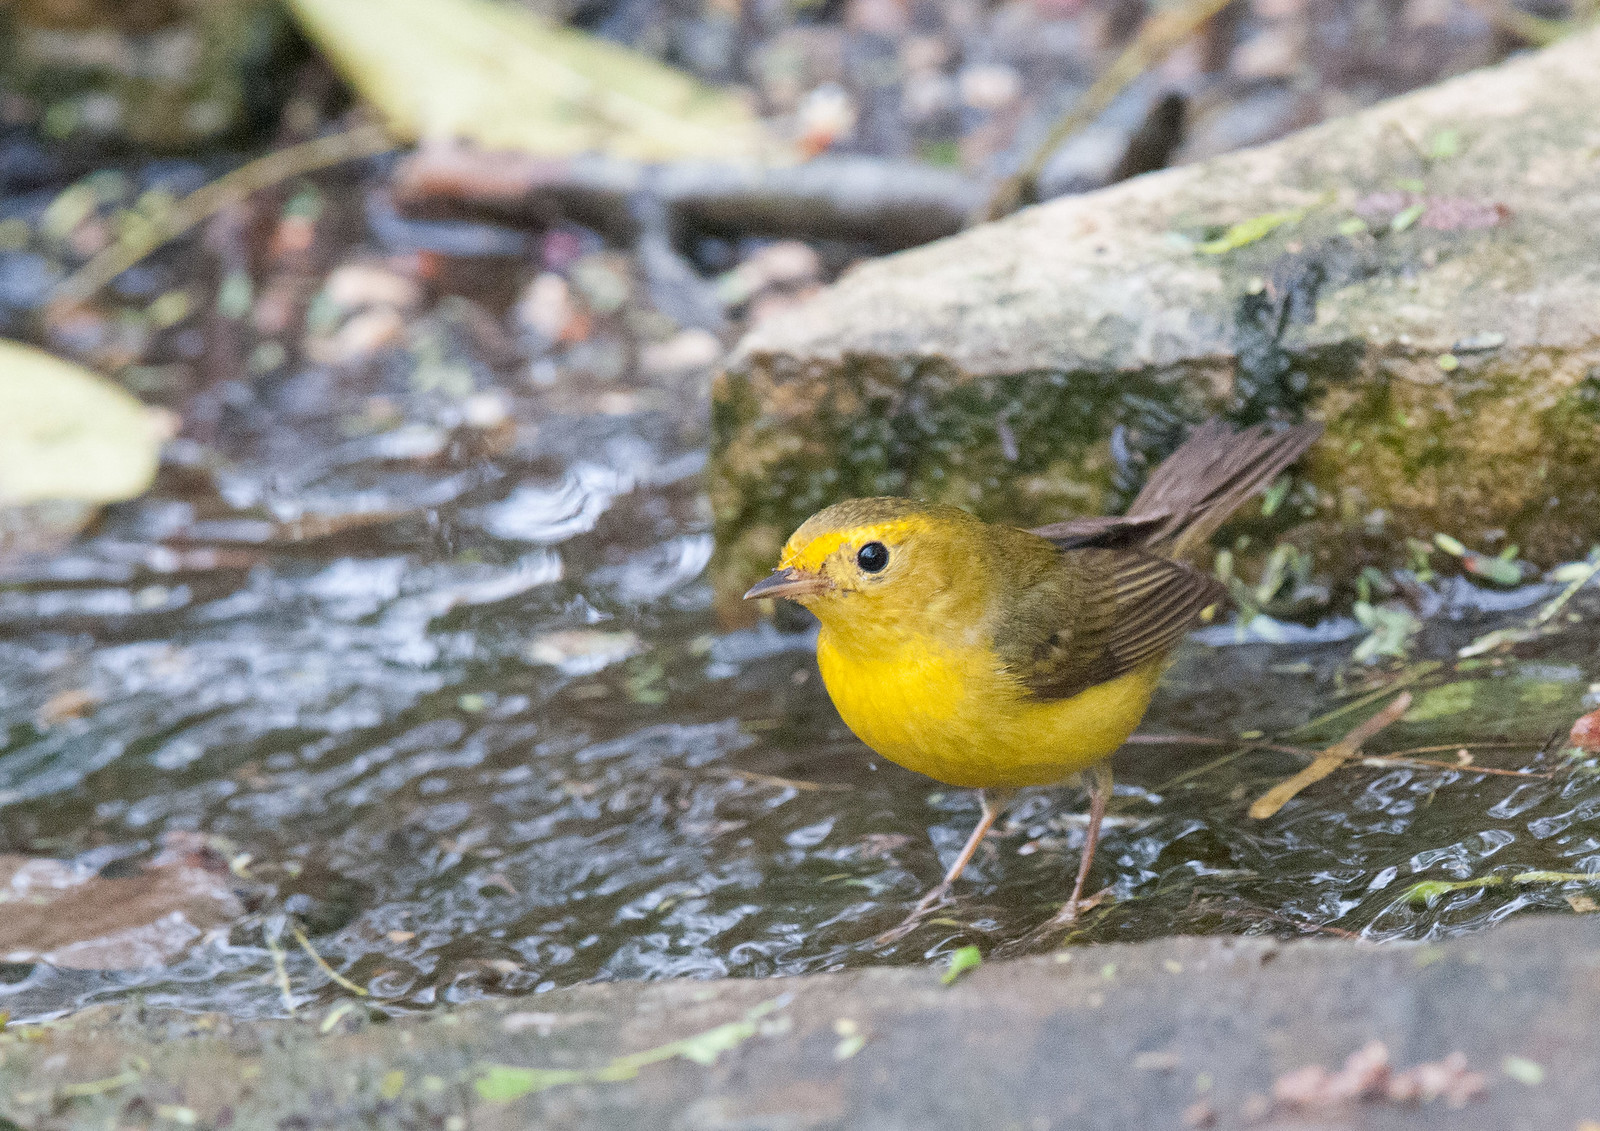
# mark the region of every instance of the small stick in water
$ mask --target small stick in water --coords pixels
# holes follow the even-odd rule
[[[1303,789],[1328,776],[1345,763],[1358,755],[1363,744],[1399,719],[1410,707],[1412,700],[1411,692],[1403,692],[1384,708],[1355,728],[1341,740],[1326,749],[1307,767],[1274,787],[1255,801],[1248,810],[1249,817],[1260,820],[1271,817]]]

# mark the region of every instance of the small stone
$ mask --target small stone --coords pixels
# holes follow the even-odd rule
[[[729,307],[742,305],[761,292],[772,287],[795,288],[813,285],[821,279],[822,265],[819,254],[809,244],[790,240],[766,245],[751,255],[738,266],[717,280],[718,295]]]
[[[1494,331],[1487,331],[1471,335],[1456,342],[1453,348],[1453,352],[1457,353],[1486,351],[1495,349],[1505,344],[1507,336],[1503,333]]]
[[[851,31],[879,35],[891,38],[898,38],[908,29],[910,17],[907,4],[900,0],[849,0],[845,18],[846,27]]]
[[[315,222],[312,218],[301,215],[291,215],[283,218],[275,228],[269,242],[268,254],[271,259],[276,260],[302,255],[310,250],[315,241]]]
[[[912,122],[926,122],[955,108],[959,98],[957,87],[951,78],[939,73],[912,75],[903,86],[901,94],[902,109]]]
[[[666,377],[680,375],[711,368],[720,358],[723,350],[720,341],[708,331],[701,329],[688,329],[666,341],[647,345],[640,351],[640,371],[644,377]]]
[[[826,83],[812,90],[801,101],[795,113],[797,141],[803,153],[814,156],[824,151],[838,141],[847,140],[853,135],[857,120],[856,106],[844,89],[836,84]]]
[[[514,314],[518,322],[550,344],[562,341],[569,326],[577,316],[578,312],[572,298],[567,280],[551,271],[537,275],[516,303]]]
[[[251,323],[258,334],[269,337],[281,336],[290,332],[302,295],[299,281],[291,276],[284,275],[273,279],[262,291],[251,313]]]
[[[537,637],[528,645],[525,655],[532,662],[557,668],[569,676],[592,674],[637,654],[643,648],[640,640],[633,632],[611,632],[589,629],[571,629],[551,632]]]
[[[330,338],[311,341],[307,350],[313,360],[329,365],[352,365],[367,360],[383,350],[399,346],[406,338],[406,324],[402,313],[390,307],[380,307],[358,313],[350,319]]]
[[[323,291],[334,304],[348,311],[374,306],[390,306],[405,311],[421,305],[422,291],[416,281],[373,264],[363,263],[348,263],[337,268],[327,277]]]
[[[1300,24],[1271,24],[1233,50],[1230,66],[1231,71],[1243,79],[1283,79],[1293,77],[1302,67],[1302,36]]]
[[[80,718],[91,712],[98,702],[98,697],[86,689],[76,688],[58,692],[50,697],[35,714],[35,725],[40,729],[47,729],[73,719]]]
[[[487,391],[473,394],[464,399],[460,407],[462,421],[467,427],[482,430],[488,430],[498,427],[510,418],[510,408],[503,395],[496,391]]]
[[[621,309],[630,296],[629,260],[615,253],[601,253],[585,257],[573,265],[569,276],[572,285],[592,310],[601,315],[610,315]]]
[[[940,72],[950,58],[950,47],[942,37],[935,35],[912,35],[904,41],[900,49],[901,65],[909,75],[926,75]]]
[[[991,112],[1008,108],[1020,98],[1022,89],[1022,78],[1014,68],[996,63],[964,67],[957,80],[962,102],[971,108]]]

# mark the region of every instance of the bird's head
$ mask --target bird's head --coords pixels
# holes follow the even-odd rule
[[[744,598],[787,597],[807,607],[826,623],[837,618],[906,620],[929,608],[948,592],[951,581],[978,568],[982,561],[984,524],[963,510],[897,498],[867,498],[840,502],[812,516],[787,540],[777,570],[748,590]]]

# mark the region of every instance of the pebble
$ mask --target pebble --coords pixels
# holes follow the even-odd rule
[[[376,306],[389,306],[401,310],[414,309],[422,303],[422,290],[416,281],[375,264],[355,262],[343,264],[330,273],[324,285],[324,292],[331,301],[343,309],[352,310]]]
[[[768,288],[796,289],[820,282],[822,274],[822,261],[814,248],[804,242],[789,240],[765,245],[751,255],[737,267],[717,281],[717,289],[723,301],[732,306],[741,305]]]
[[[795,114],[797,140],[802,151],[809,155],[817,155],[838,142],[850,139],[854,135],[858,113],[854,102],[843,88],[835,84],[827,83],[815,88],[802,98]]]
[[[1021,76],[1014,68],[1001,64],[972,65],[962,70],[957,80],[962,102],[972,109],[992,112],[1008,108],[1020,98],[1022,89]]]
[[[330,337],[310,340],[307,351],[312,360],[328,365],[345,366],[361,363],[382,351],[400,345],[406,338],[406,321],[402,314],[391,307],[378,307],[356,313]]]
[[[722,354],[721,342],[714,335],[704,329],[688,329],[665,341],[644,346],[640,355],[640,372],[645,377],[664,377],[675,376],[710,368],[719,360]]]
[[[568,329],[580,315],[566,279],[552,272],[542,272],[530,283],[516,303],[514,313],[517,322],[546,343],[553,344],[568,338]]]

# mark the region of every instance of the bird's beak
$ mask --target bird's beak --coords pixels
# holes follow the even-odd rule
[[[768,577],[755,584],[743,595],[744,599],[787,597],[793,599],[818,594],[832,589],[834,584],[824,577],[803,572],[791,567],[776,570]]]

